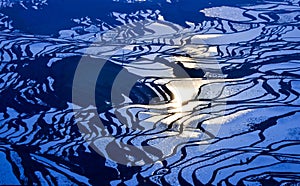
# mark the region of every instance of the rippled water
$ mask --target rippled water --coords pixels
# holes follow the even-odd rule
[[[214,1],[120,1],[105,0],[71,1],[10,1],[0,0],[0,151],[0,184],[45,185],[115,185],[122,184],[191,185],[216,184],[233,185],[291,185],[300,183],[299,147],[300,143],[299,109],[300,45],[300,1],[236,1],[232,2]]]

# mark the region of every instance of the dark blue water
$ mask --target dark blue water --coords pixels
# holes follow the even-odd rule
[[[300,114],[300,0],[274,1],[235,0],[231,1],[154,0],[150,1],[76,0],[10,0],[0,0],[0,185],[192,185],[300,185]]]

